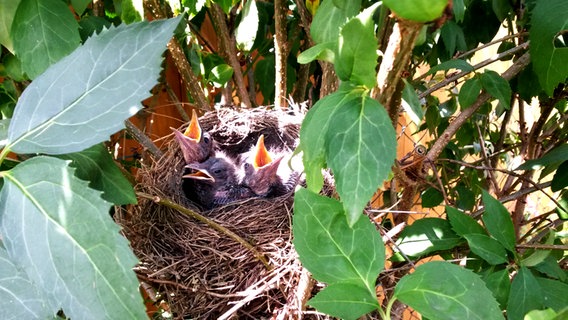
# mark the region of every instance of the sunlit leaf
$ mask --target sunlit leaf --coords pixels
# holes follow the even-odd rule
[[[140,101],[149,96],[149,91],[156,83],[161,69],[162,53],[180,19],[181,18],[150,22],[142,22],[109,29],[89,38],[85,44],[52,66],[28,86],[18,101],[10,126],[8,136],[10,150],[17,153],[36,153],[59,154],[76,152],[108,139],[109,135],[124,127],[124,120],[138,111],[141,107]]]
[[[75,177],[65,161],[50,157],[38,156],[21,163],[13,169],[4,173],[4,186],[0,192],[1,234],[10,259],[24,270],[29,278],[43,294],[45,302],[53,313],[62,308],[67,316],[73,319],[99,319],[103,318],[142,319],[146,317],[143,302],[138,290],[138,281],[132,269],[137,262],[126,240],[119,232],[119,228],[109,215],[110,204],[100,198],[100,192],[88,188],[86,182]]]
[[[481,320],[504,319],[497,302],[478,275],[469,270],[447,262],[437,261],[432,261],[417,267],[414,273],[404,276],[396,286],[393,298],[398,299],[420,313],[424,317],[441,320],[450,319],[477,319]]]
[[[309,63],[317,59],[333,63],[335,60],[335,52],[337,49],[337,40],[332,42],[328,42],[314,45],[314,46],[309,48],[301,53],[298,57],[298,63],[304,64]]]
[[[235,35],[236,45],[239,50],[246,52],[250,51],[255,41],[257,33],[259,26],[259,17],[258,10],[256,5],[256,1],[246,1],[243,7],[242,12],[241,20],[239,24],[235,30]]]
[[[32,79],[40,75],[51,65],[66,56],[79,46],[80,39],[78,30],[79,26],[72,13],[64,1],[57,0],[21,0],[15,15],[11,30],[11,35],[16,55],[22,62],[22,66],[27,75]]]
[[[464,241],[452,230],[448,220],[437,218],[423,218],[416,221],[412,224],[404,228],[399,237],[396,243],[398,248],[407,256],[415,257],[424,256],[433,252],[451,249]]]
[[[0,244],[0,307],[2,310],[2,318],[8,320],[33,319],[46,319],[54,316],[56,311],[49,310],[39,290],[29,279],[26,274],[15,265],[10,259],[5,249]]]

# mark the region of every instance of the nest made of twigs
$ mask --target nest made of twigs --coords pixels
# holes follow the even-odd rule
[[[233,232],[253,246],[268,262],[268,267],[250,250],[223,232],[163,204],[164,198],[188,208],[198,210],[181,192],[181,176],[184,163],[179,147],[172,138],[163,157],[149,166],[139,169],[137,190],[154,198],[141,198],[139,204],[132,208],[126,218],[119,219],[124,231],[141,263],[137,271],[141,279],[152,284],[168,303],[171,308],[175,318],[214,319],[219,318],[259,319],[264,318],[296,318],[302,312],[301,307],[309,296],[311,281],[301,266],[291,243],[291,222],[292,194],[272,199],[250,199],[201,213],[206,217]],[[266,146],[277,145],[293,150],[298,141],[299,129],[303,115],[299,113],[261,109],[236,111],[231,108],[205,114],[200,120],[203,129],[207,130],[225,152],[234,155],[248,150],[256,141],[259,135],[264,134]],[[324,318],[317,315],[311,318]]]

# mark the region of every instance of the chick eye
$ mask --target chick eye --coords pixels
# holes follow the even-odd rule
[[[204,137],[203,139],[206,144],[209,144],[210,140],[208,137]]]
[[[218,174],[222,172],[222,170],[221,169],[217,169],[213,171],[215,174]]]
[[[245,163],[244,166],[245,170],[246,169],[250,168],[250,164],[249,163]]]

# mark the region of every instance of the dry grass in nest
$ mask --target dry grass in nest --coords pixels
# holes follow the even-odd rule
[[[283,319],[297,318],[311,289],[309,277],[301,267],[291,243],[291,220],[292,194],[273,199],[251,199],[201,213],[206,217],[231,231],[249,243],[267,259],[270,269],[255,256],[253,252],[224,233],[177,210],[156,202],[157,199],[168,199],[187,208],[196,209],[181,191],[181,175],[184,164],[178,145],[171,141],[162,159],[149,166],[140,169],[138,191],[153,197],[140,199],[139,204],[118,220],[124,226],[124,231],[141,263],[138,272],[141,279],[152,284],[169,303],[175,318],[215,319],[220,318],[258,319],[271,317]],[[237,112],[230,108],[204,115],[200,120],[202,125],[228,154],[245,152],[253,145],[260,134],[265,134],[265,143],[269,146],[284,143],[291,151],[296,144],[302,116],[283,112],[258,109]],[[310,318],[325,318],[310,311]]]

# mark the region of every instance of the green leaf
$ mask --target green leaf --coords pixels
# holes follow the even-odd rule
[[[514,170],[532,170],[537,169],[541,167],[557,163],[560,163],[568,160],[568,144],[563,144],[553,149],[540,158],[538,159],[532,159],[527,161],[521,165]]]
[[[120,13],[121,19],[124,23],[129,24],[135,22],[143,21],[142,17],[144,16],[144,10],[142,0],[121,0],[121,11]]]
[[[470,234],[480,234],[485,235],[486,233],[484,228],[475,220],[470,216],[452,207],[446,206],[446,212],[447,216],[452,228],[458,235],[463,236]]]
[[[373,14],[380,3],[375,3],[355,17],[349,20],[340,30],[339,39],[338,53],[335,60],[335,68],[338,78],[343,81],[349,81],[355,85],[360,85],[370,89],[376,85],[376,69],[378,56],[376,46],[377,40],[375,36],[374,27]]]
[[[541,263],[551,254],[552,250],[533,249],[535,250],[527,250],[524,254],[521,261],[520,260],[520,265],[527,267],[532,267],[537,265]],[[555,237],[553,232],[549,232],[549,233],[544,244],[551,245],[555,242],[554,241]]]
[[[568,160],[566,161],[565,161],[559,166],[554,175],[551,184],[551,190],[554,192],[558,191],[568,186]]]
[[[339,106],[329,118],[329,128],[326,132],[320,129],[319,134],[325,133],[327,162],[334,175],[337,189],[345,208],[349,224],[352,225],[362,216],[362,212],[367,203],[389,174],[396,154],[396,135],[390,119],[384,107],[377,101],[367,96],[360,96],[356,99],[347,101],[344,105]]]
[[[427,22],[432,21],[440,17],[448,4],[448,0],[384,0],[384,4],[388,7],[398,16],[402,18],[419,22]]]
[[[510,294],[507,305],[507,318],[510,320],[522,320],[524,316],[528,311],[536,309],[542,309],[543,305],[543,298],[542,291],[536,279],[526,267],[521,267],[514,279],[512,281]]]
[[[498,271],[492,272],[485,276],[483,280],[485,281],[487,287],[493,294],[496,299],[500,305],[501,309],[505,309],[506,305],[510,292],[511,283],[509,278],[509,274],[506,268]]]
[[[540,272],[552,278],[558,279],[562,281],[566,281],[567,275],[563,269],[559,265],[558,261],[551,255],[549,255],[540,263],[533,268]]]
[[[146,317],[144,305],[138,290],[139,283],[132,269],[137,262],[126,240],[119,232],[119,228],[109,215],[110,204],[100,198],[100,193],[87,187],[87,183],[75,177],[65,161],[50,157],[38,156],[21,163],[13,169],[4,173],[4,185],[0,193],[1,233],[10,259],[23,269],[31,280],[42,291],[45,302],[54,313],[61,307],[67,316],[73,319],[99,319],[103,318],[142,319]]]
[[[458,23],[463,21],[465,13],[465,9],[464,0],[453,0],[453,14],[455,19]]]
[[[413,86],[405,79],[403,79],[405,86],[403,90],[402,96],[403,102],[402,100],[402,105],[405,111],[410,117],[411,120],[418,126],[419,126],[424,116],[424,112],[418,96],[415,91]]]
[[[71,0],[72,5],[76,13],[80,16],[81,16],[87,7],[92,1],[93,0]]]
[[[79,26],[72,13],[64,2],[60,0],[22,0],[15,14],[10,35],[13,41],[15,54],[21,60],[23,69],[32,80],[41,74],[51,65],[66,56],[79,46],[80,40],[78,28]]]
[[[169,39],[182,16],[174,19],[139,23],[112,28],[88,39],[84,45],[51,67],[28,86],[18,101],[8,133],[9,149],[17,153],[35,153],[62,154],[80,151],[97,143],[107,140],[109,135],[124,127],[124,120],[134,114],[141,108],[140,101],[149,96],[149,91],[157,82],[160,70],[161,56]]]
[[[294,199],[294,206],[293,229],[294,239],[293,243],[302,263],[313,275],[315,279],[331,284],[342,282],[348,282],[365,288],[371,296],[375,294],[375,283],[377,276],[384,266],[385,251],[381,236],[369,219],[360,219],[351,228],[347,223],[342,205],[336,200],[322,196],[302,188],[296,192]]]
[[[58,157],[67,160],[71,160],[70,166],[76,168],[75,174],[78,178],[89,182],[89,187],[103,192],[101,197],[105,200],[116,205],[133,204],[137,204],[137,199],[132,186],[115,163],[111,155],[105,147],[101,143],[77,153],[62,155]]]
[[[304,119],[300,131],[300,148],[303,152],[303,159],[304,169],[306,173],[306,180],[308,189],[316,193],[320,191],[323,185],[323,178],[321,170],[326,166],[326,134],[329,128],[332,116],[340,109],[352,104],[360,96],[356,93],[352,92],[336,91],[338,92],[328,95],[321,99],[309,110]]]
[[[496,301],[479,276],[471,271],[450,263],[441,261],[432,261],[417,267],[414,273],[404,276],[396,286],[393,298],[398,299],[420,313],[424,317],[441,320],[450,319],[478,319],[483,320],[504,319]]]
[[[256,5],[256,1],[246,1],[243,7],[242,12],[242,17],[240,22],[235,31],[235,38],[237,47],[240,51],[249,52],[254,44],[259,26],[259,15],[258,10]]]
[[[474,253],[490,264],[495,265],[505,263],[507,263],[507,254],[505,249],[498,241],[487,236],[483,234],[467,234],[463,236],[468,242],[468,244],[472,252]]]
[[[533,310],[526,314],[524,318],[524,320],[553,320],[557,319],[559,320],[562,318],[557,318],[557,314],[554,310],[550,309],[545,309],[543,310]]]
[[[551,0],[547,1],[537,1],[531,17],[531,25],[529,37],[531,44],[529,49],[535,72],[538,75],[540,84],[548,95],[552,96],[554,90],[559,83],[564,83],[568,75],[568,70],[566,66],[568,63],[568,50],[565,48],[556,48],[554,44],[554,40],[560,32],[568,29],[568,2],[561,0]]]
[[[455,54],[456,50],[463,51],[467,50],[467,45],[465,41],[465,36],[462,28],[458,24],[451,20],[447,20],[444,24],[441,29],[441,34],[444,45],[448,53],[448,56],[452,56]]]
[[[459,59],[452,59],[454,60],[449,60],[439,64],[431,68],[426,72],[425,76],[430,75],[442,70],[447,71],[453,69],[457,69],[470,72],[474,71],[474,68],[467,61]]]
[[[7,48],[10,52],[14,53],[13,44],[10,34],[12,23],[18,6],[21,0],[0,0],[0,8],[3,8],[0,12],[0,44]]]
[[[7,142],[7,137],[9,125],[11,120],[9,119],[1,119],[0,122],[0,148],[2,148]]]
[[[339,37],[339,31],[341,26],[344,25],[347,20],[359,13],[361,6],[361,0],[336,0],[332,1],[322,1],[312,22],[310,29],[310,34],[315,43],[317,44],[336,41]]]
[[[515,251],[515,245],[516,241],[515,232],[512,220],[508,211],[501,203],[484,190],[482,190],[482,200],[485,207],[485,211],[482,216],[482,219],[491,236],[501,243],[505,248],[514,253]]]
[[[212,69],[209,76],[209,81],[211,81],[214,85],[216,87],[221,88],[219,87],[224,87],[226,83],[230,80],[233,75],[233,70],[229,65],[225,64],[219,64],[212,68]]]
[[[319,311],[338,318],[345,319],[357,319],[365,314],[377,309],[379,306],[376,296],[363,287],[349,283],[339,283],[329,285],[321,291],[314,297],[307,302]]]
[[[435,188],[431,187],[427,189],[421,194],[422,206],[422,207],[427,208],[432,208],[438,206],[444,199],[442,193]]]
[[[448,221],[440,218],[423,218],[414,222],[410,225],[404,228],[399,237],[396,243],[399,249],[408,256],[415,257],[424,256],[433,252],[447,250],[455,247],[464,241],[452,230]]]
[[[46,319],[52,317],[55,313],[48,309],[37,287],[32,283],[24,272],[10,260],[5,248],[0,245],[0,307],[2,311],[2,317],[7,320],[32,319]]]
[[[568,306],[568,284],[564,283],[560,281],[539,277],[535,277],[542,291],[543,297],[543,303],[545,307],[549,307],[559,312]]]
[[[472,105],[477,99],[480,94],[482,88],[480,81],[478,77],[474,77],[465,81],[459,92],[458,98],[461,108],[464,109]]]
[[[482,74],[480,75],[480,79],[481,85],[485,91],[494,97],[498,99],[500,107],[508,110],[510,107],[512,91],[508,82],[497,73],[491,70],[487,70]]]
[[[304,51],[299,55],[297,59],[299,64],[306,64],[311,62],[317,59],[329,62],[334,64],[335,58],[335,52],[337,49],[337,40],[332,42],[328,42],[317,44],[310,48]]]

